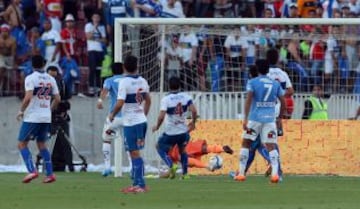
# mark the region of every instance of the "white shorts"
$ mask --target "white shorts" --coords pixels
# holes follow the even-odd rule
[[[248,131],[244,131],[243,134],[243,138],[255,141],[258,136],[259,134],[260,136],[262,144],[263,143],[277,143],[277,131],[276,124],[275,122],[267,123],[262,123],[253,121],[249,121],[247,125]]]
[[[114,122],[110,122],[108,118],[106,118],[106,120],[104,124],[102,135],[102,137],[104,141],[110,141],[116,138],[122,137],[123,135],[123,122],[122,118],[116,117],[115,117],[113,121]],[[111,130],[113,131],[112,134],[107,134],[106,132],[107,130]]]
[[[4,68],[10,70],[14,68],[14,61],[13,57],[9,56],[4,56],[0,55],[0,68]]]
[[[333,59],[325,59],[324,68],[325,75],[326,74],[332,74],[334,70]]]

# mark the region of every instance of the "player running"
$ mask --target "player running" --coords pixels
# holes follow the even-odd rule
[[[130,156],[132,161],[132,175],[133,185],[123,189],[122,192],[127,193],[142,193],[147,191],[144,178],[144,162],[140,154],[140,150],[145,146],[145,138],[147,127],[147,120],[146,116],[150,110],[151,100],[149,93],[149,86],[147,81],[137,73],[137,65],[138,59],[134,56],[130,55],[126,57],[124,64],[124,76],[121,80],[118,91],[117,102],[112,112],[110,113],[109,118],[110,122],[114,121],[114,119],[119,112],[122,111],[124,136],[125,142],[125,149],[130,152]]]
[[[268,61],[260,59],[256,63],[260,75],[257,77],[250,80],[247,84],[247,96],[245,106],[245,117],[243,123],[244,132],[243,137],[242,147],[240,151],[240,165],[239,174],[233,178],[238,181],[243,181],[246,179],[245,175],[245,171],[249,156],[249,150],[252,142],[260,135],[261,140],[265,145],[269,153],[272,170],[271,175],[271,182],[276,183],[279,181],[278,169],[279,165],[278,157],[279,155],[276,149],[277,139],[277,132],[275,120],[276,117],[275,112],[275,107],[277,99],[279,99],[281,104],[280,118],[282,117],[285,105],[284,97],[284,93],[279,83],[269,78],[267,74],[269,71],[269,65]]]
[[[102,151],[103,152],[105,168],[102,173],[102,176],[106,177],[112,173],[111,166],[111,142],[117,138],[121,138],[123,134],[122,130],[123,123],[120,111],[115,117],[112,123],[107,119],[105,120],[102,136],[103,140]],[[114,75],[111,77],[106,79],[104,82],[103,88],[100,94],[100,98],[98,99],[97,106],[98,109],[103,109],[103,100],[105,100],[108,94],[110,97],[110,103],[109,110],[111,114],[117,101],[118,90],[120,81],[123,77],[122,73],[123,73],[122,67],[122,63],[114,63],[112,66],[112,71]]]
[[[180,92],[180,79],[177,77],[171,77],[169,80],[170,93],[161,100],[161,104],[160,111],[158,118],[157,123],[152,129],[153,132],[157,131],[160,127],[165,119],[165,130],[159,139],[157,145],[157,149],[158,153],[163,160],[170,169],[170,174],[169,178],[174,179],[176,172],[177,168],[177,164],[174,164],[170,157],[168,153],[170,149],[176,145],[178,146],[182,168],[183,174],[181,178],[184,179],[188,178],[187,170],[188,166],[188,156],[185,148],[190,138],[189,132],[195,129],[195,124],[197,115],[197,111],[192,101],[192,98],[187,94],[183,92]],[[192,114],[192,120],[189,124],[185,123],[188,109]]]
[[[18,139],[19,140],[18,147],[27,169],[29,173],[25,177],[22,182],[27,183],[38,177],[38,172],[34,166],[31,153],[28,147],[29,140],[36,140],[39,151],[41,156],[44,160],[46,172],[46,176],[43,181],[43,183],[49,183],[53,182],[57,179],[53,173],[53,168],[49,152],[46,146],[46,142],[49,138],[50,134],[51,120],[51,113],[56,107],[61,100],[55,79],[51,75],[47,74],[43,68],[45,62],[43,57],[37,55],[32,57],[33,73],[26,77],[25,82],[25,90],[26,92],[19,112],[17,115],[17,120],[23,120]],[[51,102],[52,96],[55,99]]]

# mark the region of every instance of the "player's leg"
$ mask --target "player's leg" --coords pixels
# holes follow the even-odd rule
[[[112,137],[115,133],[113,130],[109,129],[110,123],[110,121],[106,120],[104,123],[104,125],[102,135],[103,142],[102,145],[102,151],[104,160],[104,164],[105,166],[103,171],[102,174],[105,177],[111,174],[111,141]]]
[[[244,131],[243,136],[242,147],[240,151],[239,174],[238,175],[234,177],[234,179],[240,181],[244,181],[245,179],[245,171],[246,167],[249,157],[249,152],[251,145],[252,142],[256,140],[257,136],[259,135],[259,131],[262,125],[260,123],[252,121],[249,121],[247,125],[247,130]]]
[[[29,174],[23,179],[23,183],[28,183],[32,180],[38,177],[38,173],[35,167],[32,159],[32,155],[28,147],[28,143],[33,134],[33,132],[36,128],[35,126],[36,124],[31,123],[23,122],[21,127],[20,130],[18,140],[19,140],[18,144],[18,148],[22,157],[26,167]]]
[[[173,146],[170,142],[169,136],[164,133],[159,137],[159,138],[158,142],[156,146],[157,151],[162,160],[164,161],[166,165],[170,168],[173,166],[173,162],[171,159],[170,155],[168,154],[170,150]]]
[[[277,139],[277,134],[276,123],[265,123],[263,127],[261,134],[261,137],[262,141],[265,145],[269,153],[270,162],[271,166],[271,182],[276,183],[279,181],[279,176],[278,172],[279,166],[279,154],[277,150],[276,151]]]
[[[209,165],[196,158],[188,157],[188,167],[203,168],[208,168],[209,170]]]
[[[222,146],[220,145],[211,145],[207,144],[206,147],[206,153],[220,153],[225,152],[229,154],[233,154],[233,151],[230,146],[226,145]]]
[[[188,177],[187,175],[188,171],[188,156],[185,148],[188,143],[190,139],[190,136],[187,132],[186,134],[182,134],[178,136],[177,142],[178,148],[179,146],[180,157],[182,168],[183,174],[182,178],[184,179]]]
[[[122,190],[125,193],[131,193],[146,192],[146,186],[144,176],[144,162],[140,154],[140,150],[143,149],[145,142],[145,138],[147,126],[147,123],[137,124],[138,125],[124,127],[124,131],[125,143],[126,150],[130,152],[132,162],[133,178],[133,185]]]
[[[53,169],[50,152],[49,151],[46,145],[46,142],[49,138],[50,133],[51,125],[50,123],[42,123],[38,125],[41,126],[41,127],[37,134],[37,146],[39,150],[40,154],[43,159],[45,167],[46,172],[46,176],[43,181],[43,183],[50,183],[55,181],[56,179],[54,174],[53,173]]]
[[[256,154],[256,150],[260,145],[261,144],[260,140],[260,136],[258,136],[255,141],[251,142],[251,145],[249,151],[249,155],[245,170],[245,174],[247,173],[249,168],[250,168],[252,163],[254,160]]]
[[[102,150],[104,158],[104,163],[105,167],[102,173],[102,176],[106,177],[112,173],[111,166],[111,156],[112,152],[111,148],[111,144],[113,140],[122,140],[123,136],[123,122],[122,118],[118,117],[115,117],[113,122],[108,121],[108,119],[105,120],[102,137],[103,139]],[[131,164],[129,153],[127,152],[130,164]]]

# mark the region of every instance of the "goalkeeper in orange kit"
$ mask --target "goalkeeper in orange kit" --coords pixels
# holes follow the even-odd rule
[[[202,168],[206,168],[210,170],[211,170],[209,167],[207,162],[205,162],[201,161],[201,157],[204,155],[211,153],[220,153],[224,152],[229,154],[233,154],[233,150],[227,145],[223,146],[219,145],[209,145],[206,140],[200,140],[202,139],[199,140],[191,141],[190,140],[185,149],[188,155],[188,167]],[[175,146],[169,150],[168,154],[173,162],[174,163],[176,163],[180,161],[180,155],[179,150],[177,146]]]

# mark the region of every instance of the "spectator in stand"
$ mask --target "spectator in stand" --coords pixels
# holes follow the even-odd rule
[[[274,17],[273,10],[269,8],[265,8],[264,13],[264,18],[273,18]]]
[[[252,65],[255,65],[255,60],[257,59],[259,47],[259,35],[255,30],[255,26],[253,25],[248,25],[248,30],[244,29],[244,34],[246,34],[245,39],[247,40],[248,46],[246,57],[246,66],[248,67]]]
[[[337,77],[339,75],[335,74],[335,76],[334,73],[335,71],[337,73],[338,65],[338,58],[340,55],[340,47],[336,38],[336,34],[338,33],[338,26],[329,26],[329,35],[326,41],[326,45],[325,60],[324,70],[325,74],[324,73],[325,92],[332,92],[337,84],[336,85]],[[336,77],[334,83],[332,82],[331,82],[333,75]]]
[[[295,72],[298,76],[299,77],[298,82],[295,86],[297,87],[296,90],[299,91],[307,91],[308,85],[308,74],[305,68],[305,64],[303,63],[303,59],[301,58],[299,42],[299,35],[296,33],[294,33],[287,47],[288,52],[287,55],[287,59],[288,63],[287,64],[287,68],[291,71]]]
[[[42,24],[45,20],[46,19],[50,20],[52,26],[52,30],[56,31],[60,33],[62,27],[60,19],[62,18],[63,14],[62,0],[36,0],[37,8],[37,10],[40,14],[40,23]]]
[[[299,12],[297,3],[292,3],[291,5],[290,3],[289,9],[290,7],[289,18],[298,18],[299,16]]]
[[[158,2],[155,0],[134,0],[136,1],[134,7],[134,8],[139,10],[140,12],[140,17],[159,17],[162,11],[162,7],[160,2]]]
[[[360,11],[360,1],[358,0],[349,0],[349,5],[351,13],[356,14],[354,15],[359,15]]]
[[[199,18],[204,17],[206,17],[213,3],[212,0],[182,0],[184,7],[184,12],[186,16],[190,17],[194,16]],[[195,3],[195,14],[192,14],[192,12],[190,8],[192,8],[194,3]]]
[[[30,31],[30,42],[31,54],[32,56],[36,55],[40,55],[43,57],[45,57],[45,53],[46,47],[45,43],[41,38],[41,34],[39,28],[35,27],[33,27]]]
[[[72,87],[74,84],[75,92],[78,92],[79,80],[78,63],[79,58],[76,53],[78,45],[77,40],[79,40],[78,34],[75,29],[75,19],[72,14],[67,14],[65,20],[65,28],[63,28],[60,35],[62,40],[62,58],[60,62],[60,65],[63,71],[63,77],[66,87],[67,92],[72,92]]]
[[[97,12],[95,12],[92,17],[92,22],[87,23],[85,26],[85,31],[87,39],[88,60],[89,70],[89,83],[88,96],[95,96],[95,93],[100,90],[101,81],[100,74],[100,69],[97,69],[97,67],[101,66],[104,55],[104,46],[106,42],[106,31],[105,26],[100,24],[101,18],[100,14]]]
[[[350,26],[345,26],[345,33],[347,36],[345,40],[345,51],[348,65],[350,73],[349,74],[349,78],[347,84],[347,92],[353,92],[354,79],[356,78],[357,70],[357,66],[359,65],[360,51],[360,46],[358,40],[359,31],[359,27],[357,26],[352,25]]]
[[[3,12],[5,9],[5,4],[4,0],[0,0],[0,12]]]
[[[186,17],[205,17],[209,7],[210,7],[212,3],[211,1],[213,0],[179,0],[183,6],[183,10]],[[195,11],[194,10],[194,2],[195,4]],[[198,7],[197,5],[198,3]],[[194,15],[194,11],[195,13]]]
[[[2,24],[0,28],[0,81],[0,95],[3,95],[3,91],[7,93],[8,93],[9,89],[7,89],[6,81],[11,78],[7,78],[7,70],[12,70],[14,66],[14,62],[16,51],[16,40],[12,37],[10,35],[10,26],[5,24]]]
[[[67,56],[65,57],[69,60],[73,60],[71,59],[77,60],[75,52],[76,50],[76,43],[77,35],[74,27],[75,25],[75,20],[72,14],[67,14],[65,20],[65,27],[62,29],[60,34],[62,42],[62,56]]]
[[[11,4],[9,5],[5,11],[0,13],[0,17],[3,17],[5,21],[6,22],[10,25],[12,29],[20,27],[22,27],[22,19],[23,21],[22,11],[20,7],[21,0],[12,0]]]
[[[46,47],[45,54],[46,66],[53,65],[57,65],[60,59],[61,45],[61,39],[60,34],[56,30],[52,29],[51,21],[47,19],[48,20],[45,20],[43,25],[44,31],[41,38],[45,43]]]
[[[162,7],[163,8],[160,16],[162,17],[169,18],[185,18],[185,16],[183,12],[181,3],[176,1],[177,0],[164,0],[166,1],[161,1]]]
[[[311,9],[312,10],[316,10],[317,6],[318,0],[297,0],[298,10],[298,15],[303,18],[309,18]]]
[[[246,83],[248,77],[246,73],[245,67],[247,50],[249,46],[246,38],[240,35],[240,28],[236,27],[234,30],[233,34],[229,34],[226,39],[224,46],[226,50],[226,56],[229,69],[226,76],[228,81],[228,86],[233,87],[242,86],[244,91]]]
[[[181,33],[179,41],[181,49],[182,66],[182,70],[180,72],[180,77],[182,82],[182,89],[186,91],[198,90],[196,89],[197,85],[196,84],[198,83],[197,78],[198,78],[196,66],[196,58],[198,46],[198,39],[195,34],[192,30],[190,26],[186,25],[184,29],[185,29],[185,32]]]
[[[310,74],[311,74],[312,82],[313,83],[317,85],[319,85],[323,82],[321,82],[321,77],[320,77],[323,72],[322,72],[324,64],[324,58],[326,45],[324,41],[323,42],[323,37],[317,38],[319,37],[317,37],[313,39],[312,44],[310,50],[311,71]]]
[[[341,7],[342,18],[348,18],[350,17],[350,13],[351,13],[349,4],[343,4]]]
[[[34,0],[22,0],[21,2],[21,6],[23,13],[23,17],[25,22],[24,23],[27,29],[31,29],[32,27],[36,26],[38,21],[36,11],[36,4]]]
[[[166,43],[165,50],[165,67],[167,74],[167,76],[165,77],[167,80],[174,76],[177,77],[179,77],[179,72],[181,68],[180,62],[181,58],[180,57],[181,53],[181,49],[179,45],[179,37],[175,35],[171,37],[171,39]]]
[[[214,6],[214,16],[215,18],[220,17],[227,18],[231,18],[235,17],[233,4],[232,3],[230,0],[216,0]]]
[[[104,5],[106,9],[103,11],[105,11],[104,15],[108,34],[110,35],[109,40],[112,44],[113,43],[114,31],[115,18],[123,18],[129,16],[134,16],[133,11],[131,7],[131,2],[130,4],[128,0],[106,0],[108,1]]]
[[[30,57],[37,55],[42,55],[40,56],[45,57],[46,47],[45,41],[41,39],[41,36],[39,28],[35,27],[34,27],[30,29],[29,46],[29,53]],[[24,78],[29,75],[33,72],[32,68],[32,64],[31,59],[29,59],[20,67],[22,67],[21,80],[24,81]],[[20,92],[23,93],[25,92]]]
[[[284,0],[281,8],[281,16],[282,18],[287,17],[291,16],[290,15],[290,6],[295,3],[296,5],[297,1],[298,0]]]

